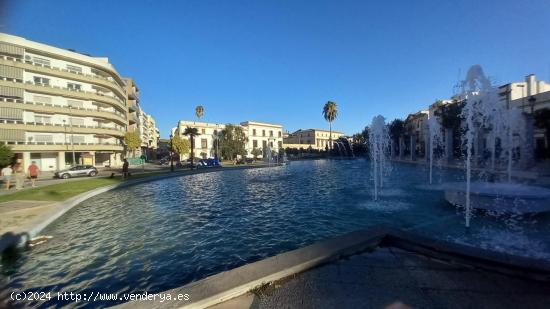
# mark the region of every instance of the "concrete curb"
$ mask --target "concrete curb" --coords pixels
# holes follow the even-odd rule
[[[162,292],[171,295],[172,299],[176,299],[178,295],[189,294],[189,300],[160,302],[151,300],[139,300],[118,305],[117,308],[207,308],[241,296],[262,285],[273,282],[324,264],[349,256],[376,249],[380,246],[394,247],[418,253],[436,259],[513,276],[525,277],[529,279],[550,281],[550,262],[546,261],[514,256],[463,245],[432,239],[398,230],[391,229],[381,226],[349,233],[341,236],[318,242],[312,245],[287,252],[208,277],[181,287]]]
[[[273,165],[260,165],[256,166],[240,166],[220,168],[207,168],[174,172],[166,175],[152,176],[129,180],[121,183],[102,187],[85,192],[61,202],[56,203],[51,211],[44,215],[20,227],[18,231],[6,233],[0,237],[0,253],[11,247],[22,247],[31,239],[36,236],[44,229],[67,212],[84,201],[97,195],[114,189],[121,188],[153,181],[190,175],[215,172],[261,168],[274,167]]]

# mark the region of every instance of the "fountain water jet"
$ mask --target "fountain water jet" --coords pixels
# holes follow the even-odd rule
[[[390,140],[388,127],[385,123],[385,118],[380,115],[373,117],[369,132],[369,148],[372,166],[374,185],[374,200],[378,200],[379,190],[384,184],[384,176],[388,175],[391,169],[389,163],[388,153],[390,145]]]
[[[441,126],[438,120],[434,115],[430,115],[428,119],[429,141],[429,184],[433,183],[432,179],[433,171],[433,165],[434,149],[439,147],[442,144]]]
[[[448,183],[445,190],[445,197],[451,204],[465,207],[465,226],[469,227],[472,214],[472,207],[500,212],[531,213],[550,211],[550,206],[547,201],[550,196],[550,190],[545,188],[512,184],[505,186],[503,184],[479,181],[472,183],[472,161],[475,154],[476,164],[480,163],[480,149],[479,142],[487,130],[493,131],[490,139],[494,139],[493,152],[496,148],[496,140],[505,141],[504,148],[507,155],[507,171],[509,183],[511,180],[511,171],[513,159],[514,140],[518,135],[520,140],[525,140],[525,121],[521,109],[505,109],[499,100],[497,90],[484,75],[483,71],[478,64],[469,69],[466,80],[462,84],[462,91],[461,98],[466,102],[461,115],[464,121],[463,126],[464,133],[462,137],[463,143],[466,147],[466,156],[465,160],[466,172],[466,183]]]

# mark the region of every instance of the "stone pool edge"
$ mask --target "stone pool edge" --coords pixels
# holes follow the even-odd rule
[[[174,298],[178,295],[189,295],[189,300],[167,302],[137,300],[128,302],[114,306],[119,308],[208,308],[242,296],[263,285],[268,284],[334,261],[381,247],[394,247],[446,262],[464,265],[477,269],[500,273],[506,275],[538,280],[550,281],[550,261],[536,259],[512,255],[449,242],[430,238],[407,232],[382,226],[378,226],[356,231],[315,243],[311,245],[283,253],[227,271],[216,274],[180,287],[161,292],[170,295]]]
[[[239,170],[274,167],[277,165],[249,165],[245,166],[241,166],[214,168],[207,168],[174,172],[163,175],[153,176],[135,179],[131,179],[126,182],[100,187],[80,194],[72,197],[64,201],[56,202],[52,202],[50,211],[19,227],[13,231],[7,232],[0,236],[0,255],[9,248],[25,246],[28,241],[39,234],[41,231],[61,217],[71,209],[88,199],[111,190],[163,179],[206,173]]]

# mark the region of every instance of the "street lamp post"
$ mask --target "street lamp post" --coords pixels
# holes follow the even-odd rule
[[[72,151],[72,165],[75,166],[76,164],[75,154],[74,145],[74,137],[72,123],[72,108],[69,104],[69,122],[71,134],[71,142],[70,140]]]
[[[173,136],[174,135],[170,134],[170,169],[172,173],[174,171],[173,156]]]

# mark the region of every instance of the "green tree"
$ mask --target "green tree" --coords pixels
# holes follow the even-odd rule
[[[442,127],[449,129],[458,130],[460,127],[462,119],[461,114],[465,103],[456,101],[455,102],[448,104],[441,105],[439,109],[436,110],[435,115],[439,117],[440,121]],[[436,104],[443,102],[441,100],[437,100]]]
[[[331,101],[329,101],[324,105],[322,113],[324,117],[325,120],[329,122],[329,144],[332,149],[332,128],[331,126],[333,121],[337,118],[338,112],[338,108],[336,103]]]
[[[253,151],[252,149],[251,154],[255,157],[253,158],[257,158],[257,157],[262,155],[262,151],[261,150],[257,148],[253,148]]]
[[[3,167],[9,165],[7,164],[11,164],[14,156],[14,154],[9,146],[2,144],[0,144],[0,166]]]
[[[198,119],[202,118],[204,114],[204,107],[200,105],[195,108],[195,112]]]
[[[196,136],[199,135],[198,129],[196,128],[186,127],[183,133],[183,135],[189,136],[190,138],[190,144],[191,156],[190,154],[191,161],[191,165],[193,168],[194,164],[194,141]]]
[[[460,154],[460,149],[455,145],[460,145],[460,141],[456,141],[460,135],[460,130],[461,124],[463,119],[461,115],[465,103],[455,99],[452,103],[447,104],[443,104],[442,100],[437,100],[435,104],[440,107],[435,111],[435,116],[437,116],[441,125],[445,130],[446,150],[446,154],[447,160],[452,159],[453,154]]]
[[[403,137],[404,136],[406,131],[405,122],[399,118],[395,119],[388,125],[388,129],[390,137],[398,148],[404,146],[400,144],[399,139]],[[393,153],[390,155],[392,156],[395,154]],[[393,149],[392,147],[392,151],[394,151]]]
[[[141,146],[142,142],[140,135],[136,132],[126,132],[124,136],[124,144],[125,144],[127,148],[126,150],[128,151],[132,151],[133,156],[135,156],[135,150],[139,148]]]
[[[173,152],[174,152],[181,156],[181,155],[188,154],[190,151],[190,143],[188,139],[184,139],[179,136],[175,136],[174,138],[173,136],[172,142]]]
[[[221,132],[219,141],[221,153],[224,158],[233,160],[238,155],[246,156],[246,151],[245,147],[246,145],[247,139],[242,127],[229,124],[228,123]]]

